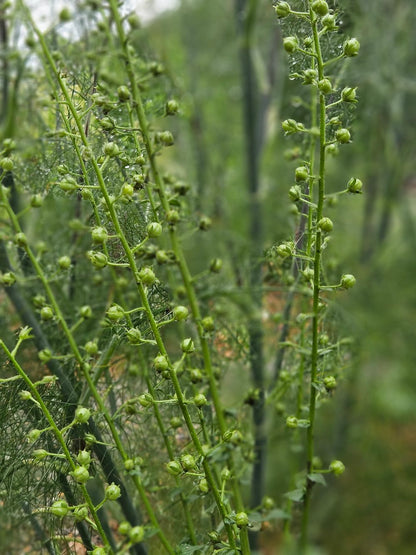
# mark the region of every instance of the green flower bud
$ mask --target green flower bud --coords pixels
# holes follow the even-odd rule
[[[167,131],[158,132],[155,137],[157,143],[159,143],[165,146],[172,146],[174,143],[174,138],[171,132],[166,130]]]
[[[132,197],[134,193],[134,187],[130,184],[126,183],[122,186],[121,191],[121,195],[124,200],[131,200]]]
[[[336,131],[335,135],[336,139],[339,143],[344,144],[349,143],[351,139],[351,135],[348,129],[342,128]]]
[[[0,159],[0,166],[5,172],[12,171],[14,166],[13,160],[11,158],[7,157]]]
[[[85,520],[88,516],[88,511],[87,507],[83,506],[82,506],[74,509],[73,513],[73,517],[74,517],[76,521],[80,521]]]
[[[182,467],[184,471],[188,471],[192,470],[196,468],[196,463],[195,459],[192,455],[188,454],[183,454],[185,455],[182,455],[180,460]]]
[[[336,380],[334,376],[328,376],[324,378],[323,382],[326,390],[328,391],[332,390],[336,388],[337,384]]]
[[[48,456],[48,452],[44,449],[36,449],[33,451],[33,455],[36,460],[42,460]]]
[[[355,276],[351,274],[344,274],[341,279],[341,286],[346,289],[349,289],[355,286],[356,280]]]
[[[124,467],[127,472],[132,471],[135,467],[136,466],[134,460],[132,459],[126,459],[124,462]]]
[[[142,541],[144,537],[144,530],[143,526],[135,526],[130,529],[130,530],[128,534],[130,541],[134,544],[138,543]]]
[[[80,308],[79,312],[80,316],[85,319],[90,319],[92,316],[92,310],[90,306],[88,305],[84,305]]]
[[[324,217],[320,219],[318,223],[318,227],[323,231],[327,233],[331,232],[333,229],[333,223],[331,219],[327,217]]]
[[[360,45],[359,41],[355,38],[354,38],[347,40],[344,44],[343,48],[343,52],[346,57],[353,57],[357,55],[360,49]]]
[[[65,270],[69,268],[71,264],[71,258],[68,256],[63,256],[58,259],[58,265],[60,269]]]
[[[71,20],[71,14],[70,10],[66,7],[65,7],[60,11],[59,15],[59,19],[62,24]]]
[[[315,0],[312,4],[312,9],[316,14],[320,16],[324,16],[329,12],[329,8],[327,2],[324,0]]]
[[[106,242],[108,239],[108,234],[106,230],[102,227],[100,226],[101,227],[96,227],[92,229],[91,234],[92,239],[94,243],[98,244],[102,244]]]
[[[41,207],[43,204],[43,196],[40,194],[36,194],[31,197],[30,204],[31,207],[36,208]]]
[[[147,229],[147,233],[150,238],[154,238],[159,237],[162,233],[163,229],[161,224],[157,222],[152,222],[148,224]]]
[[[334,15],[328,13],[323,17],[322,18],[321,22],[323,26],[324,27],[328,30],[334,30],[337,28],[336,23],[336,19]]]
[[[198,487],[202,494],[203,493],[208,493],[209,489],[209,486],[207,480],[204,478],[199,481]]]
[[[196,406],[199,407],[206,405],[208,401],[204,394],[200,393],[198,393],[198,394],[194,396],[193,400]]]
[[[153,271],[150,267],[144,267],[139,271],[138,275],[143,285],[148,286],[150,286],[154,284],[156,280],[156,277]]]
[[[313,84],[317,77],[318,77],[318,73],[317,70],[311,68],[307,68],[309,69],[304,70],[303,74],[304,78],[303,84],[307,85],[312,84]]]
[[[165,108],[166,115],[173,115],[177,114],[179,107],[179,106],[176,100],[172,99],[171,99],[167,101]]]
[[[293,429],[298,427],[298,420],[296,417],[296,416],[291,415],[286,418],[286,426]]]
[[[141,23],[140,19],[138,15],[134,13],[133,13],[129,15],[127,19],[129,25],[131,29],[138,29],[141,27]]]
[[[295,169],[295,180],[298,182],[307,180],[309,176],[309,171],[307,167],[305,166],[300,166]]]
[[[294,251],[294,246],[292,242],[286,242],[282,243],[276,247],[276,251],[277,255],[283,258],[293,255]]]
[[[206,316],[208,317],[204,317],[201,321],[201,324],[205,332],[210,332],[214,331],[215,327],[214,319],[210,316]]]
[[[39,360],[44,363],[46,363],[50,361],[52,357],[52,352],[48,349],[44,349],[40,351],[39,350],[38,356]]]
[[[129,100],[131,95],[130,96],[130,92],[127,86],[126,86],[123,85],[118,87],[117,92],[118,97],[121,102],[125,102]]]
[[[33,429],[27,434],[27,438],[30,443],[33,443],[38,440],[40,436],[42,432],[42,431],[37,429]],[[30,395],[29,400],[31,397],[30,392],[26,392]]]
[[[294,202],[299,201],[302,195],[302,191],[299,185],[295,185],[295,186],[290,187],[288,194],[289,198]]]
[[[179,462],[177,461],[171,461],[167,463],[166,468],[168,472],[172,475],[176,476],[182,473],[182,468]]]
[[[121,495],[120,487],[114,483],[112,483],[106,487],[105,492],[105,497],[110,500],[114,500],[118,499]]]
[[[108,258],[104,253],[91,250],[87,252],[87,256],[90,261],[95,268],[101,269],[108,265]]]
[[[342,90],[341,95],[341,97],[342,101],[347,102],[356,102],[356,93],[357,87],[354,88],[350,87],[346,87]]]
[[[362,188],[363,184],[361,180],[357,178],[352,178],[348,181],[347,186],[347,188],[348,192],[356,194],[360,194],[362,192]]]
[[[212,219],[206,216],[202,216],[200,220],[198,225],[199,229],[203,231],[207,231],[211,228],[212,224]]]
[[[182,426],[182,422],[181,418],[177,417],[172,417],[170,420],[170,424],[172,428],[176,429]]]
[[[173,315],[174,319],[178,321],[182,321],[186,320],[189,314],[189,313],[188,309],[184,306],[180,305],[174,307],[173,311]]]
[[[68,176],[58,183],[59,188],[63,191],[68,193],[76,191],[79,187],[78,184],[74,178],[70,176]]]
[[[82,424],[87,423],[89,419],[91,416],[91,412],[88,408],[82,407],[78,407],[75,412],[75,417],[74,419],[76,423]]]
[[[211,260],[209,270],[213,273],[218,273],[221,271],[222,267],[222,260],[219,258],[215,258]]]
[[[119,155],[120,154],[120,150],[117,144],[113,142],[109,142],[104,145],[104,146],[103,150],[105,155],[110,157],[114,157]]]
[[[338,476],[344,473],[345,469],[345,465],[339,460],[333,460],[330,464],[328,469],[332,471],[335,476]]]
[[[98,352],[98,346],[96,341],[88,341],[84,346],[84,348],[88,355],[92,356],[97,354]]]
[[[123,308],[119,305],[115,304],[110,307],[107,311],[107,317],[112,321],[116,322],[124,318],[124,312]]]
[[[266,496],[262,498],[262,508],[268,511],[272,510],[273,509],[275,505],[275,502],[272,497]]]
[[[0,273],[0,283],[5,286],[8,287],[13,285],[16,281],[16,277],[14,273],[12,272],[5,272],[4,274]]]
[[[15,235],[15,240],[16,244],[20,247],[24,247],[27,246],[28,243],[27,238],[25,234],[21,232],[20,232]]]
[[[290,13],[290,6],[287,2],[283,1],[279,1],[275,6],[275,10],[276,14],[279,19],[282,18],[287,17]]]
[[[282,122],[282,128],[284,131],[286,136],[297,132],[303,131],[305,129],[304,124],[300,123],[293,119],[287,119]]]
[[[77,461],[80,465],[85,467],[88,468],[91,462],[91,456],[89,451],[83,450],[78,453],[77,457]]]
[[[330,80],[327,78],[323,78],[325,79],[321,79],[318,83],[318,87],[321,93],[324,94],[328,94],[332,92],[333,90],[332,84]]]
[[[53,317],[54,316],[52,308],[48,306],[44,306],[40,311],[40,316],[43,321],[51,320]]]
[[[88,470],[83,466],[78,466],[70,473],[74,479],[77,483],[84,484],[89,480],[90,476]]]
[[[194,352],[195,350],[195,348],[193,340],[190,338],[185,338],[181,343],[181,349],[183,352],[188,354]]]
[[[153,363],[155,370],[159,372],[165,371],[169,368],[169,364],[167,358],[163,355],[159,355],[154,358]]]
[[[142,339],[141,331],[137,328],[131,328],[127,331],[126,335],[128,342],[133,345],[137,345],[141,343]]]
[[[91,553],[91,555],[107,555],[107,550],[105,548],[101,547],[95,547]]]
[[[168,223],[173,225],[174,224],[178,223],[180,219],[180,216],[177,210],[169,210],[166,214],[166,219]]]
[[[201,382],[203,379],[203,375],[200,369],[196,368],[194,368],[189,371],[190,377],[191,382],[195,384]]]
[[[283,41],[283,46],[286,52],[290,54],[294,53],[299,47],[299,45],[297,37],[291,36],[287,37],[285,37]]]
[[[248,526],[249,522],[248,516],[247,513],[243,512],[240,512],[235,515],[235,521],[236,525],[240,528]]]
[[[166,264],[168,261],[169,263],[170,258],[168,254],[165,250],[157,250],[156,253],[155,257],[158,264]]]
[[[68,514],[70,510],[68,505],[66,501],[64,500],[57,500],[51,505],[50,509],[49,509],[52,514],[60,518],[64,517]]]
[[[152,405],[154,401],[153,397],[150,393],[146,393],[139,396],[138,400],[141,406],[142,406],[145,408],[146,408]]]

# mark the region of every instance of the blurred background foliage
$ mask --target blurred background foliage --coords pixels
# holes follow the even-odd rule
[[[330,4],[345,11],[341,27],[345,36],[357,36],[361,43],[360,55],[345,70],[352,86],[357,86],[360,101],[354,114],[353,144],[330,161],[328,183],[331,191],[342,189],[351,175],[359,176],[364,182],[364,193],[360,199],[343,197],[332,209],[336,227],[330,248],[332,263],[338,274],[349,271],[358,277],[357,287],[349,295],[336,297],[336,312],[341,333],[355,338],[350,370],[331,401],[319,412],[318,442],[323,458],[336,457],[344,461],[348,470],[340,480],[330,479],[330,488],[315,492],[312,533],[318,553],[365,554],[414,553],[416,538],[414,515],[416,492],[416,378],[415,365],[416,291],[416,169],[415,165],[416,93],[416,14],[412,0],[338,0]],[[163,155],[164,169],[191,183],[196,214],[208,214],[216,223],[207,240],[189,238],[187,245],[193,270],[198,271],[214,256],[228,260],[230,283],[246,291],[251,260],[250,213],[253,203],[247,188],[245,137],[238,11],[245,2],[216,0],[182,0],[178,8],[161,16],[136,32],[134,45],[142,58],[156,58],[166,68],[161,89],[181,102],[180,117],[167,122],[177,138],[175,148]],[[288,80],[288,59],[281,47],[280,30],[270,0],[258,0],[249,48],[256,78],[257,140],[260,179],[257,195],[261,203],[262,236],[256,246],[259,259],[273,243],[290,238],[295,226],[287,194],[297,162],[286,153],[295,145],[281,133],[280,120],[297,115],[296,84]],[[3,88],[1,122],[4,136],[14,135],[25,146],[27,157],[37,156],[40,168],[55,163],[40,152],[33,153],[24,138],[42,128],[42,118],[52,116],[39,102],[45,85],[36,80],[36,72],[22,85],[19,81],[24,61],[16,56],[12,82]],[[280,502],[288,486],[285,473],[289,463],[276,435],[270,447],[272,460],[266,490]],[[239,356],[230,365],[229,391],[223,391],[231,406],[244,393],[245,383],[240,375]],[[215,293],[217,312],[221,311],[221,297],[233,296],[233,288],[221,280]],[[277,553],[280,537],[270,533],[269,553]],[[267,307],[271,321],[269,338],[278,333],[271,307]],[[101,62],[117,82],[110,58]],[[245,313],[244,295],[240,296],[235,311]],[[11,105],[17,106],[15,122],[8,121]],[[236,387],[233,371],[241,382],[241,392]],[[51,213],[51,228],[56,229],[55,215]],[[238,327],[229,333],[238,339]],[[158,105],[153,105],[157,125]],[[7,71],[3,55],[3,75]]]

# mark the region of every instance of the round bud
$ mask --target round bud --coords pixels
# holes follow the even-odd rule
[[[212,219],[206,216],[202,216],[200,220],[198,225],[199,229],[203,231],[207,231],[211,228],[212,224]]]
[[[77,466],[71,473],[71,474],[75,481],[81,484],[85,484],[88,480],[90,477],[88,470],[83,466]]]
[[[74,178],[70,176],[68,176],[58,183],[59,188],[63,191],[69,193],[74,191],[78,189],[78,184]]]
[[[96,547],[91,551],[91,555],[107,555],[107,551],[105,548],[101,547]]]
[[[16,281],[16,277],[14,273],[12,272],[6,272],[3,274],[0,273],[0,283],[5,286],[12,286]]]
[[[98,352],[98,346],[96,342],[97,341],[88,341],[84,346],[84,348],[87,354],[91,356],[96,355]]]
[[[158,264],[166,264],[170,260],[169,256],[165,250],[157,250],[156,253],[155,257]]]
[[[14,164],[12,159],[8,157],[7,157],[0,159],[0,166],[5,172],[13,170]]]
[[[27,435],[28,441],[32,443],[34,443],[40,436],[42,432],[38,429],[32,429]]]
[[[143,526],[135,526],[130,529],[130,530],[128,534],[130,540],[133,544],[138,543],[142,541],[144,537],[144,530]]]
[[[286,52],[290,54],[294,53],[298,49],[299,45],[297,37],[291,36],[284,38],[283,42],[283,46]]]
[[[68,256],[63,256],[58,259],[58,265],[60,269],[65,270],[69,268],[71,264],[71,258]]]
[[[347,40],[344,44],[343,48],[343,52],[346,57],[353,57],[357,55],[360,49],[360,45],[359,41],[355,38],[354,38]]]
[[[208,493],[209,489],[209,486],[207,480],[204,478],[199,481],[198,487],[202,494],[203,493]]]
[[[346,87],[342,90],[341,95],[341,97],[342,101],[347,102],[356,102],[356,93],[357,87],[354,88],[350,87]]]
[[[327,146],[326,151],[329,155],[335,156],[339,154],[339,148],[337,144],[332,143]]]
[[[169,210],[166,214],[166,219],[169,224],[175,224],[179,222],[180,218],[179,214],[177,210]]]
[[[195,350],[195,348],[193,340],[190,338],[185,338],[181,343],[181,349],[184,353],[188,354],[194,352]]]
[[[148,286],[150,286],[154,284],[156,280],[156,277],[153,271],[150,267],[143,267],[139,272],[138,274],[139,278],[143,285]]]
[[[129,100],[131,95],[130,96],[130,92],[127,86],[126,86],[123,85],[118,87],[117,92],[118,97],[121,102],[125,102]]]
[[[283,258],[285,258],[292,255],[293,253],[293,247],[292,243],[288,242],[284,242],[286,243],[282,243],[276,247],[276,251],[277,255]]]
[[[355,286],[356,280],[355,276],[351,274],[344,274],[341,279],[341,286],[346,289],[349,289]]]
[[[134,193],[134,187],[130,184],[126,183],[122,186],[121,191],[121,196],[122,196],[124,200],[131,200],[132,197]]]
[[[177,417],[172,417],[170,420],[170,424],[172,428],[176,429],[182,426],[182,422],[181,418]]]
[[[31,197],[30,204],[31,207],[36,208],[41,207],[43,204],[43,196],[40,194],[36,194]]]
[[[201,382],[203,379],[203,375],[200,369],[196,368],[194,368],[189,371],[190,377],[191,382],[195,384],[196,383]]]
[[[88,467],[90,465],[91,461],[91,456],[89,451],[83,450],[79,452],[77,456],[77,462],[82,466]]]
[[[318,83],[318,87],[321,93],[324,94],[328,94],[332,92],[333,90],[332,84],[330,80],[327,78],[322,78]]]
[[[71,20],[71,14],[70,10],[66,7],[65,7],[60,11],[59,15],[59,19],[62,24]]]
[[[82,424],[87,423],[91,415],[90,409],[82,407],[78,407],[75,412],[75,417],[74,419],[76,423],[78,423]]]
[[[211,260],[209,270],[213,273],[218,273],[221,271],[222,265],[222,260],[219,258],[215,258]]]
[[[69,510],[69,506],[65,500],[57,500],[51,505],[50,509],[49,509],[52,514],[60,518],[64,517],[68,514]]]
[[[121,495],[120,487],[114,483],[112,483],[106,487],[105,493],[105,497],[110,500],[114,500],[118,499]]]
[[[324,378],[323,382],[326,390],[328,391],[333,390],[336,388],[337,384],[336,380],[334,376],[328,376]]]
[[[153,404],[154,400],[152,395],[150,393],[146,393],[141,395],[138,398],[139,404],[145,408],[146,408]]]
[[[104,146],[103,150],[105,155],[109,157],[114,157],[120,154],[120,150],[117,144],[113,142],[109,142],[104,145]]]
[[[309,268],[305,268],[302,273],[306,280],[310,280],[314,278],[314,271],[313,269],[308,267]]]
[[[154,358],[153,363],[155,370],[159,372],[165,371],[169,368],[169,364],[167,358],[163,355],[159,355]]]
[[[208,401],[204,394],[200,393],[198,393],[198,394],[194,396],[193,400],[196,406],[199,407],[206,405]]]
[[[300,166],[295,169],[295,180],[298,182],[307,180],[309,176],[309,172],[307,167],[305,166]]]
[[[167,131],[163,131],[156,134],[156,142],[158,142],[165,146],[172,146],[174,143],[174,139],[173,134],[169,131],[165,130]]]
[[[285,1],[280,1],[275,5],[275,10],[276,14],[279,19],[282,18],[287,17],[290,13],[290,5]]]
[[[247,526],[248,526],[249,522],[248,516],[247,513],[243,512],[240,512],[235,515],[235,519],[236,525],[240,528]]]
[[[176,100],[172,99],[168,100],[165,107],[166,115],[173,115],[177,114],[179,107],[179,106]]]
[[[189,314],[189,313],[188,309],[184,306],[180,305],[174,307],[173,311],[173,315],[174,319],[178,321],[182,321],[186,320]]]
[[[108,258],[104,253],[93,251],[87,251],[87,256],[90,261],[95,268],[100,269],[104,268],[108,263]]]
[[[316,14],[320,16],[324,16],[329,12],[329,8],[327,2],[324,0],[315,0],[312,4],[312,9]]]
[[[337,28],[336,25],[336,19],[334,15],[329,13],[322,17],[321,24],[328,30],[334,30]]]
[[[82,318],[87,319],[91,318],[92,316],[92,310],[90,306],[88,305],[84,305],[79,309],[79,313]]]
[[[124,317],[124,311],[120,305],[115,304],[110,307],[107,311],[107,316],[110,320],[115,322],[118,321]]]
[[[299,185],[295,185],[295,186],[290,187],[288,194],[289,198],[294,202],[296,202],[300,199],[302,195],[302,191]],[[297,213],[297,208],[296,211]]]
[[[204,317],[201,321],[201,324],[205,332],[212,332],[215,328],[214,319],[210,316],[206,316],[208,317]]]
[[[348,129],[343,128],[336,130],[335,137],[336,139],[339,143],[344,144],[349,143],[351,139],[351,135]]]
[[[320,219],[318,223],[318,227],[323,231],[327,233],[331,232],[333,229],[333,223],[331,219],[327,217],[324,217]]]
[[[159,237],[162,233],[163,229],[161,224],[157,222],[152,222],[148,224],[147,229],[147,233],[150,238],[154,238]]]
[[[141,23],[140,19],[138,15],[134,13],[133,13],[129,15],[127,19],[129,25],[131,29],[139,29],[141,25]]]
[[[188,454],[183,454],[185,455],[182,455],[180,460],[182,467],[184,471],[188,471],[192,470],[196,468],[196,463],[195,459],[192,455]]]
[[[356,194],[360,194],[362,192],[362,188],[363,184],[361,180],[357,178],[352,178],[348,181],[347,186],[347,188],[348,192]]]
[[[53,317],[53,312],[51,307],[47,306],[46,306],[42,308],[40,312],[41,319],[44,321],[51,320]]]
[[[296,417],[296,416],[291,415],[286,418],[286,426],[293,429],[298,427],[298,420]]]
[[[40,351],[39,350],[38,356],[40,361],[44,363],[45,363],[49,362],[52,358],[52,352],[48,349],[44,349]]]
[[[126,335],[128,342],[133,345],[137,345],[141,343],[142,339],[141,332],[138,328],[131,328],[127,331]]]
[[[96,227],[91,230],[91,236],[94,243],[99,244],[105,243],[107,241],[108,237],[107,231],[103,227],[99,226],[101,227]]]
[[[304,79],[303,84],[307,85],[312,84],[313,84],[318,75],[318,74],[317,70],[310,68],[309,68],[303,71]]]
[[[36,460],[41,460],[45,459],[48,455],[48,452],[44,449],[36,449],[33,451],[33,455]]]
[[[271,510],[274,508],[275,504],[274,499],[268,496],[264,496],[262,500],[262,505],[263,509],[267,510]]]
[[[16,244],[20,247],[24,247],[27,246],[28,242],[25,234],[21,232],[20,232],[15,235],[15,240]]]
[[[172,475],[176,476],[182,473],[182,468],[179,462],[177,461],[171,461],[167,463],[166,468],[168,472]]]
[[[329,468],[329,470],[336,476],[338,476],[344,473],[345,469],[345,465],[339,460],[334,460],[330,463]]]

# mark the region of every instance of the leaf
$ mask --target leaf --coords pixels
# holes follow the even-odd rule
[[[265,520],[264,516],[260,513],[255,511],[256,512],[250,512],[248,516],[251,523],[259,523]]]
[[[298,419],[297,422],[297,426],[301,428],[306,428],[310,427],[310,420],[306,419]]]
[[[194,545],[184,544],[179,546],[178,545],[177,555],[191,555],[197,551],[201,551],[204,547],[204,545]]]
[[[322,485],[326,486],[326,481],[323,475],[318,473],[312,473],[307,475],[308,479],[313,482],[322,484]]]
[[[267,514],[265,518],[267,520],[282,520],[291,519],[290,515],[283,510],[281,509],[276,508],[267,513]]]
[[[284,494],[287,498],[293,501],[298,502],[302,501],[304,496],[304,490],[302,489],[295,489]]]

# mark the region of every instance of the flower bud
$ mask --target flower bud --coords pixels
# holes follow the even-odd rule
[[[324,378],[323,382],[326,390],[328,391],[332,390],[336,388],[337,384],[336,380],[334,376],[328,376]]]
[[[357,178],[352,178],[348,181],[347,186],[347,188],[348,192],[356,194],[360,194],[362,191],[362,187],[363,185],[361,180]]]
[[[200,393],[198,393],[198,394],[194,396],[193,400],[196,406],[199,407],[206,405],[208,401],[204,394]]]
[[[139,272],[138,274],[139,278],[143,285],[148,286],[150,286],[154,284],[156,280],[156,277],[153,271],[150,267],[143,267]]]
[[[98,352],[98,346],[96,341],[88,341],[84,346],[84,348],[87,354],[91,356],[96,355]]]
[[[213,273],[218,273],[221,271],[222,265],[223,264],[221,259],[219,258],[215,258],[211,260],[209,270]]]
[[[128,342],[133,345],[137,345],[141,343],[142,339],[141,332],[138,328],[131,328],[127,331],[126,335]]]
[[[295,169],[295,180],[298,182],[307,180],[309,176],[309,171],[307,167],[305,166],[300,166]]]
[[[176,100],[172,99],[168,100],[165,107],[166,115],[173,115],[177,114],[179,107],[179,106]]]
[[[283,1],[279,1],[275,6],[275,10],[276,14],[279,19],[282,18],[287,17],[290,13],[290,6],[287,2]]]
[[[61,518],[65,517],[68,513],[69,511],[69,507],[66,501],[64,500],[56,500],[51,506],[49,510],[54,515]]]
[[[303,74],[304,78],[303,84],[307,85],[312,84],[313,84],[318,75],[318,71],[312,68],[307,68],[309,69],[304,70]]]
[[[240,528],[247,526],[248,526],[249,522],[248,516],[247,513],[243,512],[240,512],[235,515],[235,519],[236,525]]]
[[[90,261],[95,268],[101,269],[108,265],[108,258],[104,253],[100,252],[92,251],[88,251],[87,256]]]
[[[78,184],[74,178],[70,176],[66,176],[63,180],[58,183],[59,188],[63,191],[66,192],[72,192],[78,189]]]
[[[88,516],[88,511],[87,507],[83,506],[79,507],[76,507],[73,512],[73,517],[74,517],[76,521],[80,521],[85,520]]]
[[[354,88],[350,87],[346,87],[342,90],[341,95],[341,97],[342,101],[347,102],[356,102],[356,93],[357,87]]]
[[[68,7],[64,7],[60,12],[59,15],[59,19],[62,24],[71,20],[71,13]]]
[[[44,449],[36,449],[33,451],[33,455],[36,460],[42,460],[48,456],[48,452]]]
[[[184,306],[180,305],[174,307],[173,312],[173,316],[175,320],[180,321],[186,320],[189,314],[189,313],[188,309]]]
[[[48,349],[44,349],[40,351],[39,350],[38,356],[39,360],[44,363],[46,363],[50,361],[52,357],[52,352]]]
[[[332,84],[330,80],[327,78],[322,78],[318,83],[318,87],[321,93],[324,94],[328,94],[332,92],[333,90]]]
[[[65,270],[69,268],[71,264],[71,258],[68,256],[63,256],[58,259],[58,265],[60,269]]]
[[[15,240],[16,244],[20,247],[24,247],[27,246],[28,243],[27,238],[25,234],[21,232],[20,232],[15,235]]]
[[[110,500],[114,500],[118,499],[121,495],[120,487],[114,483],[112,483],[106,487],[105,492],[105,497]]]
[[[172,146],[174,143],[174,138],[171,132],[166,130],[167,131],[158,132],[155,137],[157,143],[160,143],[165,146]]]
[[[92,316],[92,310],[90,306],[88,305],[84,305],[80,308],[79,312],[80,316],[84,319],[90,319]]]
[[[156,371],[161,372],[166,370],[170,367],[169,366],[167,358],[163,355],[159,355],[154,358],[153,363],[154,367]]]
[[[299,47],[299,45],[297,37],[291,36],[287,37],[285,37],[283,41],[283,46],[286,52],[290,54],[294,53]]]
[[[193,340],[190,338],[185,338],[181,343],[181,349],[184,353],[188,354],[194,352],[195,350],[195,348]]]
[[[351,274],[344,274],[341,279],[341,286],[346,289],[349,289],[355,286],[356,280],[355,276]]]
[[[332,471],[335,476],[338,476],[344,473],[345,469],[345,465],[339,460],[333,460],[330,464],[328,469]]]
[[[83,466],[78,466],[70,473],[76,482],[81,483],[79,484],[84,484],[89,480],[90,476],[88,470]]]
[[[207,231],[211,228],[212,224],[212,219],[206,216],[202,216],[200,220],[198,225],[199,229],[203,231]]]
[[[0,283],[6,287],[11,286],[16,282],[16,277],[14,273],[12,272],[5,272],[4,274],[0,273]]]
[[[114,304],[107,311],[107,317],[112,321],[116,322],[120,320],[124,317],[124,311],[122,307],[120,305]]]
[[[201,320],[201,324],[205,332],[212,332],[215,328],[215,326],[214,319],[210,316],[206,316]]]
[[[91,235],[93,242],[97,244],[101,244],[105,243],[108,239],[108,235],[106,230],[103,227],[99,226],[101,227],[96,227],[91,230]]]
[[[336,139],[339,143],[344,144],[349,143],[351,139],[351,135],[348,129],[342,128],[336,131],[335,135]]]
[[[204,477],[203,479],[201,479],[198,485],[198,487],[202,494],[203,493],[208,493],[209,489],[209,486],[207,481]]]
[[[334,30],[337,28],[336,23],[336,19],[334,15],[329,13],[322,17],[321,23],[326,30]]]
[[[327,233],[331,232],[333,229],[333,223],[331,219],[327,217],[324,217],[320,219],[317,225],[318,225],[318,228]]]
[[[76,423],[78,423],[82,424],[87,423],[91,415],[91,413],[89,409],[84,407],[78,407],[75,412],[75,417],[74,419]]]
[[[170,422],[170,426],[175,429],[176,429],[182,426],[182,422],[181,418],[175,416],[171,418],[169,422]]]
[[[293,428],[293,429],[298,427],[298,420],[296,417],[296,416],[291,415],[286,418],[286,426],[289,428]]]
[[[131,200],[132,197],[134,193],[134,186],[128,183],[124,183],[121,189],[120,195],[121,193],[122,200],[127,201]]]
[[[143,526],[135,526],[130,529],[130,530],[128,534],[130,540],[133,544],[138,543],[142,541],[144,537],[144,530]]]
[[[195,459],[192,455],[188,454],[183,454],[185,455],[182,455],[180,460],[182,467],[185,471],[189,471],[195,469],[196,467],[196,463]]]
[[[121,102],[125,102],[129,100],[131,95],[130,96],[130,92],[127,86],[123,85],[118,87],[117,92],[118,97]]]
[[[161,224],[157,222],[152,222],[148,224],[147,229],[147,233],[150,238],[155,238],[159,237],[162,233],[163,229]]]
[[[89,451],[83,450],[78,453],[77,458],[77,462],[82,466],[86,466],[84,467],[88,468],[91,462],[91,456]]]
[[[347,40],[344,44],[343,48],[343,52],[346,57],[353,57],[357,55],[360,49],[360,45],[359,41],[355,38],[354,38]]]
[[[109,157],[114,157],[120,154],[120,150],[117,144],[113,142],[109,142],[104,145],[104,146],[103,150],[105,155]]]
[[[43,196],[39,194],[36,194],[31,197],[30,204],[31,207],[36,208],[41,207],[43,204]]]
[[[320,16],[324,16],[329,12],[329,8],[327,2],[324,0],[315,0],[312,4],[312,9],[316,14]]]
[[[196,383],[201,382],[203,379],[203,375],[200,369],[196,368],[194,368],[189,371],[190,377],[191,382],[195,384]]]
[[[286,242],[282,243],[276,247],[276,251],[277,255],[283,258],[293,255],[294,251],[294,246],[292,242]]]
[[[141,406],[142,406],[145,408],[146,408],[153,404],[154,400],[152,395],[150,393],[146,393],[139,396],[138,400]]]
[[[51,307],[47,306],[46,306],[42,308],[40,312],[40,316],[43,321],[51,320],[52,319],[54,315]]]
[[[295,186],[290,187],[288,194],[289,198],[294,202],[299,201],[302,195],[302,191],[299,185],[295,185]]]
[[[176,476],[180,474],[182,472],[182,468],[178,461],[171,461],[167,463],[166,468],[168,472],[172,475]]]
[[[173,225],[174,224],[178,223],[180,219],[180,216],[177,210],[172,210],[174,209],[170,210],[166,213],[166,219],[168,222],[168,223]]]
[[[7,157],[0,159],[0,166],[5,172],[12,171],[14,166],[13,160],[11,158]]]

